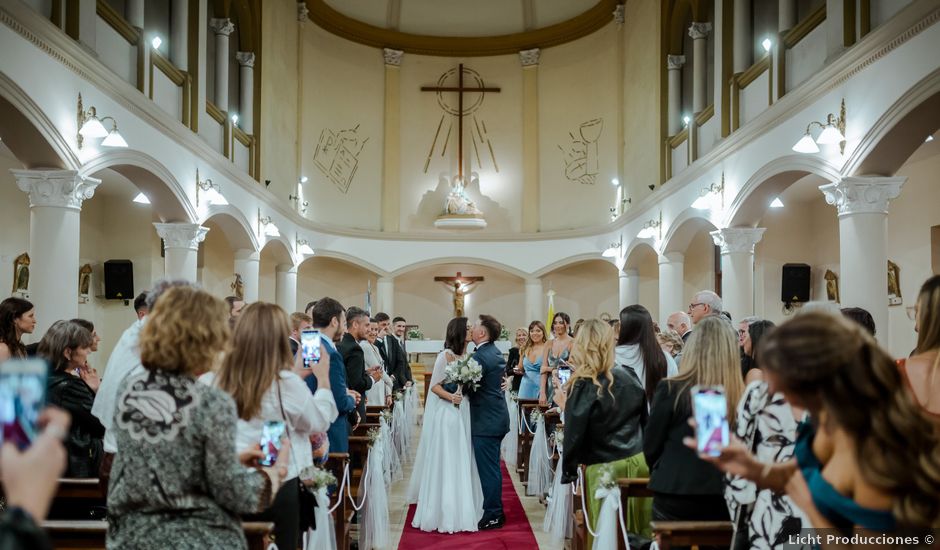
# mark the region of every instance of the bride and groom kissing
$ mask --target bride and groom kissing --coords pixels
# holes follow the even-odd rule
[[[453,318],[447,325],[444,350],[438,355],[430,383],[430,393],[426,399],[422,432],[408,493],[408,503],[417,503],[411,526],[424,531],[438,531],[444,533],[497,529],[505,523],[502,502],[502,474],[500,464],[500,448],[503,437],[509,432],[509,415],[502,389],[505,362],[495,343],[501,331],[500,322],[488,315],[482,315],[471,325],[466,317]],[[482,376],[476,385],[452,383],[447,377],[448,365],[467,361],[466,349],[470,339],[476,346],[472,358],[481,366]]]

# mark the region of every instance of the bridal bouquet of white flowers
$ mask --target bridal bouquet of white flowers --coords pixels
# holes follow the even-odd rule
[[[445,383],[457,383],[465,387],[470,387],[474,390],[479,389],[479,383],[482,379],[482,367],[472,356],[464,359],[459,359],[447,364],[445,370]]]

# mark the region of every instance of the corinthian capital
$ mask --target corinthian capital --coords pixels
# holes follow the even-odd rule
[[[690,37],[694,39],[692,40],[705,39],[712,29],[712,24],[707,22],[693,22],[688,30]]]
[[[520,61],[522,66],[525,67],[538,65],[540,60],[540,48],[535,48],[533,49],[523,50],[519,52]]]
[[[80,176],[75,170],[10,170],[15,178],[18,188],[29,195],[30,207],[55,207],[80,210],[83,202],[93,196],[96,188],[102,181],[94,178]]]
[[[680,69],[685,63],[686,59],[684,55],[667,55],[667,70],[676,70]]]
[[[236,60],[240,66],[253,67],[255,62],[255,53],[251,52],[236,52]]]
[[[210,28],[217,34],[222,34],[226,36],[230,35],[234,30],[235,26],[231,20],[227,18],[214,18],[210,20]]]
[[[840,217],[863,213],[874,213],[887,214],[889,201],[899,196],[901,188],[906,181],[907,177],[847,177],[838,182],[819,186],[820,191],[824,194],[827,203],[836,206]]]
[[[193,250],[198,250],[198,246],[205,238],[208,228],[196,224],[182,223],[153,223],[160,238],[164,240],[164,245],[166,249],[177,248],[181,248]]]
[[[615,22],[619,24],[623,24],[625,20],[624,9],[625,11],[624,4],[618,4],[615,8],[613,15]]]
[[[738,254],[740,253],[753,254],[755,246],[761,239],[765,231],[765,228],[744,228],[732,227],[709,232],[716,246],[720,246],[722,254]]]
[[[404,51],[400,50],[396,50],[388,48],[383,49],[385,65],[400,66],[402,61]]]

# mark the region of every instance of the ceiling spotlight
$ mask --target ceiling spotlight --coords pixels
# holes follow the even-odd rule
[[[793,151],[801,153],[815,153],[820,152],[817,144],[828,145],[839,144],[840,148],[840,153],[844,153],[846,137],[845,139],[846,118],[845,103],[843,98],[841,103],[838,117],[831,113],[827,114],[826,122],[813,121],[808,124],[803,136],[792,148]],[[815,126],[819,126],[822,130],[818,137],[814,142],[811,133],[811,129]]]
[[[641,239],[653,238],[657,236],[657,228],[660,239],[661,238],[662,216],[662,212],[660,211],[658,219],[653,219],[646,222],[636,236]]]
[[[140,192],[133,198],[132,202],[140,204],[151,204],[151,202],[147,196],[144,193]]]
[[[928,135],[926,139],[925,138],[925,143],[928,143],[934,140],[934,139],[933,135]]]
[[[716,205],[716,199],[720,199],[718,206],[723,207],[724,191],[725,186],[724,181],[724,174],[722,173],[720,184],[712,183],[707,187],[702,189],[700,196],[692,203],[691,207],[700,210],[713,209]]]
[[[220,184],[213,183],[212,180],[207,178],[205,181],[200,181],[198,168],[197,170],[196,175],[196,205],[199,206],[200,200],[200,192],[204,193],[206,202],[211,205],[212,204],[223,206],[230,204],[221,193],[221,188]]]
[[[99,118],[95,107],[91,106],[86,110],[83,106],[81,94],[79,93],[77,107],[77,127],[79,128],[76,139],[79,150],[83,147],[85,138],[90,139],[105,138],[100,144],[107,147],[128,147],[127,143],[118,130],[116,122],[114,118],[110,116]],[[109,132],[102,122],[110,119],[112,128]]]
[[[162,44],[162,40],[159,36],[155,36],[152,40],[152,45],[153,49],[158,50]]]
[[[611,243],[609,247],[602,252],[602,257],[611,258],[618,257],[620,249],[622,248],[622,235],[619,241],[614,243]]]
[[[306,176],[301,176],[299,181],[301,182],[299,183],[305,183],[307,182],[309,178]]]
[[[259,208],[258,213],[258,233],[271,237],[278,237],[281,235],[278,227],[273,222],[271,216],[261,216],[261,212]]]
[[[771,48],[772,45],[772,41],[768,38],[764,38],[764,39],[761,43],[762,46],[765,52],[769,52]]]
[[[784,204],[779,197],[775,197],[771,203],[770,204],[770,208],[783,208]]]

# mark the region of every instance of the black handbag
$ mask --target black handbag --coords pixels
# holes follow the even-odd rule
[[[317,508],[317,502],[314,494],[302,481],[298,480],[299,496],[298,494],[299,524],[299,529],[300,533],[304,533],[309,529],[316,529],[316,522],[314,508]],[[278,379],[277,386],[279,405],[287,434],[289,439],[291,438],[290,429],[290,423],[286,416],[283,406],[280,386],[280,382]]]

